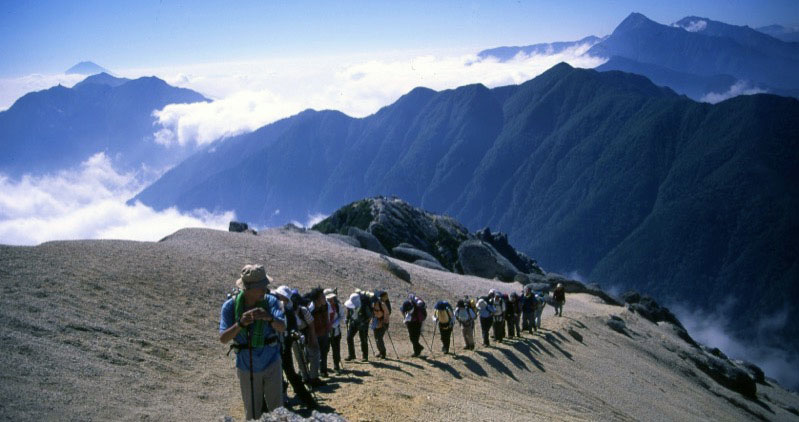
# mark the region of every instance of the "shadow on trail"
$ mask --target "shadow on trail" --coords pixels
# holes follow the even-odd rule
[[[475,374],[479,376],[484,376],[482,377],[488,376],[487,372],[486,372],[481,365],[470,357],[465,355],[458,355],[454,357],[454,359],[462,361],[467,368]]]
[[[310,409],[306,407],[302,406],[294,407],[293,405],[291,409],[295,413],[305,418],[310,418],[314,410],[324,413],[334,413],[336,408],[323,404],[319,404],[315,409]]]
[[[543,345],[539,340],[535,339],[528,339],[532,346],[552,357],[554,357],[554,355],[545,347]]]
[[[536,359],[530,351],[530,348],[534,347],[526,341],[522,343],[516,343],[512,346],[527,357],[536,368],[542,372],[546,372],[541,362]]]
[[[375,362],[372,362],[372,366],[376,368],[385,369],[396,371],[403,373],[407,375],[412,376],[412,374],[411,373],[396,365],[389,364],[384,362],[377,361],[373,361]]]
[[[565,336],[558,331],[553,331],[554,335],[558,337],[559,339],[568,343],[569,342],[571,342]]]
[[[503,348],[497,348],[516,368],[525,370],[529,372],[529,369],[525,363],[514,354],[511,350]],[[512,347],[519,343],[513,342],[515,343],[508,343]]]
[[[556,337],[550,334],[545,335],[545,339],[550,345],[556,349],[561,353],[568,359],[573,361],[572,355],[568,352],[564,350],[560,347],[558,343],[561,343]]]
[[[462,377],[458,371],[455,368],[448,364],[434,359],[422,358],[432,366],[443,371],[449,372],[452,376],[458,379],[462,379]]]
[[[492,354],[482,351],[477,351],[475,352],[484,358],[488,364],[498,371],[508,376],[514,380],[518,382],[518,380],[510,369],[503,363],[499,360]]]
[[[409,359],[417,359],[415,358],[408,358],[404,359],[397,360],[391,359],[389,359],[390,361],[395,362],[399,364],[407,365],[417,369],[423,369],[425,368],[421,365],[409,361]]]

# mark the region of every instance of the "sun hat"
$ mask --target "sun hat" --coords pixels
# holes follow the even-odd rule
[[[349,309],[355,309],[359,307],[360,307],[361,303],[360,302],[360,295],[357,293],[352,293],[348,299],[345,303],[345,307]]]
[[[336,293],[335,293],[334,289],[328,288],[326,290],[325,288],[323,292],[324,294],[326,299],[332,299],[337,297]]]
[[[243,266],[240,278],[236,280],[236,285],[239,289],[246,290],[261,288],[265,288],[272,282],[272,278],[268,276],[263,265],[257,264],[251,264]]]

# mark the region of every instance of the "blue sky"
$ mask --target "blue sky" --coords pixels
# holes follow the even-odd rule
[[[256,59],[381,52],[389,50],[450,51],[458,53],[503,45],[516,45],[578,39],[588,35],[607,35],[629,12],[638,11],[661,23],[670,23],[690,14],[731,23],[755,27],[775,23],[795,26],[799,21],[799,6],[795,0],[751,1],[722,0],[634,1],[391,1],[312,2],[304,1],[204,1],[183,2],[169,1],[48,1],[22,2],[0,0],[0,77],[62,72],[79,61],[92,60],[108,69],[163,66]]]

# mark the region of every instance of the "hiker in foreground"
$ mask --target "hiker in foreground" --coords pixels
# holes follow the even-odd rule
[[[494,312],[493,317],[494,340],[501,342],[505,336],[505,316],[506,304],[502,293],[496,291],[492,299]]]
[[[565,301],[565,289],[562,283],[558,283],[556,287],[553,292],[554,305],[555,311],[555,316],[562,316],[562,312]]]
[[[442,344],[442,351],[445,355],[449,353],[451,335],[454,325],[454,315],[451,306],[448,301],[442,300],[436,303],[434,307],[435,309],[433,319],[438,323],[438,327]]]
[[[418,357],[424,348],[419,342],[422,330],[422,324],[427,315],[426,306],[423,300],[411,293],[401,307],[401,311],[404,316],[404,322],[408,331],[410,340],[414,351],[413,356]]]
[[[233,339],[236,352],[236,365],[241,394],[245,406],[246,420],[260,418],[263,410],[261,406],[264,402],[270,411],[283,405],[280,346],[278,334],[285,330],[285,317],[278,300],[275,296],[267,294],[270,278],[262,265],[247,265],[242,269],[240,278],[235,282],[240,291],[222,304],[219,330],[221,343],[226,344]]]
[[[368,330],[371,317],[371,307],[369,303],[369,299],[359,291],[355,291],[344,304],[347,309],[346,319],[347,327],[347,339],[348,355],[345,361],[351,361],[356,358],[355,353],[354,340],[355,334],[359,335],[363,361],[368,361],[368,351],[369,347],[368,340]]]
[[[477,316],[473,309],[469,306],[465,300],[459,300],[457,303],[455,313],[455,318],[461,326],[465,345],[464,350],[473,350],[475,346],[474,337],[474,327]]]

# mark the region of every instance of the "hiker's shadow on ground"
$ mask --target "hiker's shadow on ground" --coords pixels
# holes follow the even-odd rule
[[[480,364],[468,356],[464,355],[458,355],[454,357],[454,359],[462,361],[467,368],[475,374],[479,376],[483,376],[484,377],[489,375],[487,373]]]
[[[454,377],[458,379],[462,379],[462,377],[458,371],[455,368],[448,364],[434,359],[424,357],[426,358],[422,358],[432,366],[439,369],[450,373]]]
[[[543,345],[539,340],[530,338],[532,339],[527,339],[530,343],[531,347],[533,347],[536,351],[545,353],[550,356],[553,357],[555,356],[545,347]]]
[[[545,336],[545,340],[553,347],[556,349],[568,359],[573,361],[572,354],[562,349],[558,344],[562,342],[559,339],[551,334],[547,333]]]
[[[392,362],[396,362],[400,364],[407,365],[417,369],[423,369],[425,368],[421,365],[405,360],[391,360]]]
[[[513,373],[507,366],[494,356],[492,354],[482,351],[476,351],[476,353],[483,357],[489,365],[498,371],[508,376],[517,382],[518,380]]]
[[[293,412],[305,418],[310,418],[314,410],[323,413],[334,413],[335,409],[334,408],[324,404],[318,404],[315,409],[310,409],[303,406],[292,409]]]
[[[382,362],[379,362],[375,361],[377,362],[372,362],[372,366],[376,368],[385,369],[401,372],[407,375],[411,376],[413,375],[409,372],[396,365],[394,365]]]
[[[527,339],[522,342],[513,343],[512,346],[521,353],[529,359],[534,366],[542,372],[546,372],[541,362],[536,359],[530,351],[533,346],[529,343]]]
[[[510,350],[503,348],[497,348],[517,369],[521,369],[525,370],[529,372],[529,369],[525,363],[520,359]],[[512,347],[519,343],[509,343],[508,345],[512,346]]]

